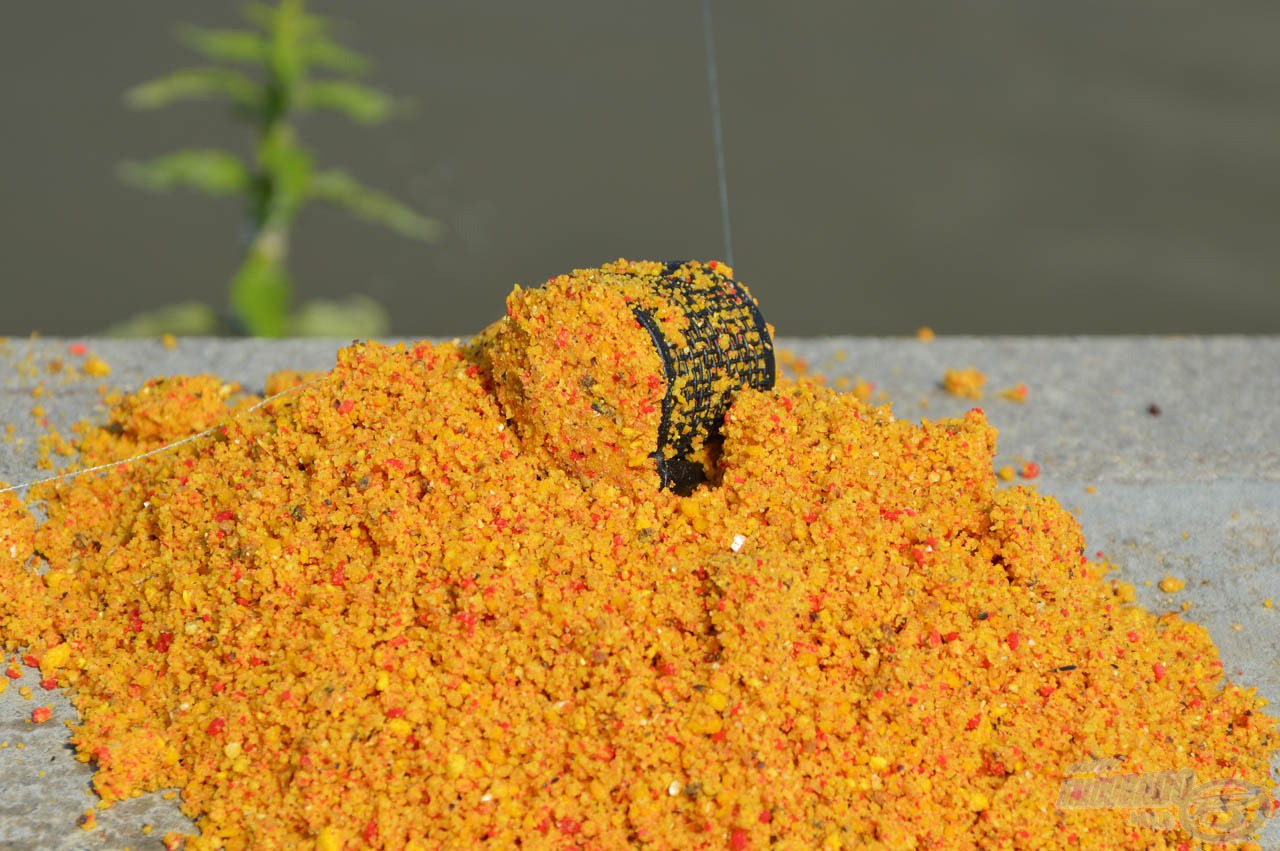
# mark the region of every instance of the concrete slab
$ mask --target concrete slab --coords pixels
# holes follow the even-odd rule
[[[840,338],[778,341],[830,378],[860,376],[893,400],[896,414],[916,420],[961,414],[974,403],[948,396],[938,386],[945,369],[975,366],[990,377],[981,405],[1000,432],[1000,464],[1034,460],[1043,471],[1035,483],[1078,515],[1091,550],[1104,552],[1120,565],[1120,577],[1135,584],[1142,604],[1159,612],[1192,603],[1188,617],[1204,625],[1215,639],[1230,677],[1280,702],[1280,610],[1261,605],[1268,596],[1280,602],[1280,338],[941,338],[937,340]],[[0,442],[0,477],[15,483],[36,477],[34,439],[42,430],[29,411],[38,401],[54,425],[100,415],[98,384],[131,389],[152,375],[211,372],[259,389],[267,373],[280,368],[321,369],[331,366],[339,341],[250,342],[183,339],[173,351],[153,342],[86,341],[113,370],[107,378],[72,380],[48,370],[49,361],[80,362],[63,339],[36,339],[0,344],[0,425],[13,424],[18,442]],[[93,832],[78,830],[75,818],[94,802],[88,794],[89,769],[73,759],[61,721],[73,716],[61,694],[42,692],[30,676],[13,684],[34,688],[39,702],[23,700],[16,686],[0,696],[0,755],[0,849],[158,849],[163,832],[187,827],[174,802],[153,795],[105,810]],[[1153,586],[1168,572],[1187,581],[1186,590],[1169,596]],[[56,721],[36,726],[27,721],[34,706],[53,703]],[[1006,401],[997,392],[1020,382],[1030,387],[1026,403]],[[1264,833],[1263,848],[1280,851],[1280,824],[1273,822]],[[30,395],[37,382],[48,391],[39,401]]]

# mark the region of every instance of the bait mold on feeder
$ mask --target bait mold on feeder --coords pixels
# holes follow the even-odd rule
[[[723,264],[688,262],[619,262],[554,278],[536,290],[517,289],[508,300],[508,315],[477,338],[481,358],[490,371],[496,395],[523,439],[539,447],[584,481],[608,480],[627,490],[648,484],[685,494],[714,475],[720,425],[735,392],[744,388],[771,390],[776,376],[772,331],[749,292]]]

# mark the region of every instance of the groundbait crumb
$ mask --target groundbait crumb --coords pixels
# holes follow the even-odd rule
[[[111,371],[109,364],[94,355],[85,360],[81,366],[81,370],[85,376],[98,377],[103,377],[109,375]]]
[[[592,317],[607,325],[617,293],[578,289],[574,310],[515,292],[509,321],[565,323],[565,348],[592,346],[598,371],[557,375],[555,351],[520,351],[518,330],[495,327],[467,345],[361,343],[342,349],[329,374],[277,376],[269,389],[298,388],[253,410],[236,386],[208,376],[157,379],[112,401],[106,422],[81,434],[80,464],[108,464],[211,428],[210,436],[127,464],[32,489],[47,518],[40,524],[13,494],[0,494],[0,639],[68,692],[78,712],[72,740],[104,804],[173,787],[199,835],[166,834],[166,846],[198,849],[510,847],[541,848],[1200,848],[1183,833],[1134,827],[1126,810],[1058,806],[1074,765],[1117,758],[1127,774],[1192,770],[1200,779],[1236,778],[1267,788],[1277,725],[1254,690],[1228,683],[1208,632],[1174,613],[1155,615],[1135,605],[1133,587],[1105,578],[1109,565],[1086,558],[1079,524],[1054,500],[1021,486],[996,488],[994,431],[981,411],[921,425],[803,379],[737,394],[725,418],[713,482],[684,497],[660,489],[639,451],[654,438],[657,361],[631,332],[584,337]],[[530,411],[538,406],[571,406],[578,423]],[[504,369],[531,380],[503,400]],[[617,448],[597,452],[598,435],[612,435]]]
[[[980,400],[982,396],[982,388],[988,379],[984,373],[975,368],[970,367],[962,369],[946,369],[941,385],[945,391],[952,395],[973,400]]]
[[[1029,394],[1029,387],[1024,383],[1019,383],[1011,387],[1005,389],[1000,392],[1000,397],[1009,401],[1018,403],[1025,402]]]

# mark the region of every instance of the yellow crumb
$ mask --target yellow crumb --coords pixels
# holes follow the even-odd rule
[[[334,827],[330,825],[323,828],[317,836],[317,845],[318,851],[340,851],[343,847],[343,840],[340,832]]]
[[[1267,598],[1262,602],[1263,607],[1268,609],[1272,609],[1274,605],[1273,598]]]
[[[1000,392],[1000,397],[1013,402],[1021,403],[1025,401],[1028,395],[1029,389],[1027,385],[1023,383],[1019,383]]]
[[[1186,587],[1186,581],[1167,575],[1159,582],[1159,587],[1163,592],[1172,594],[1182,590]]]
[[[111,370],[110,366],[105,362],[95,356],[91,356],[85,360],[81,368],[82,372],[87,376],[100,377],[106,376],[110,374]]]
[[[48,649],[40,658],[40,664],[42,671],[49,672],[54,671],[66,663],[70,657],[71,647],[69,643],[63,642]]]
[[[921,326],[915,333],[915,337],[922,342],[929,342],[935,339],[936,335],[932,328],[925,326]]]
[[[162,345],[167,349],[171,350],[177,347],[177,338],[171,333],[166,333],[161,336]]]
[[[949,369],[945,372],[942,384],[944,390],[952,395],[975,400],[982,399],[982,388],[986,381],[986,375],[975,368],[970,367],[963,369]]]
[[[1016,476],[1015,470],[1011,465],[1006,465],[999,468],[996,474],[999,479],[1003,481],[1012,481]]]

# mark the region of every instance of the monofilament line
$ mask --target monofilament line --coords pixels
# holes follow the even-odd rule
[[[729,266],[734,266],[729,212],[722,118],[718,87],[718,71],[715,50],[711,4],[711,0],[702,0],[701,7],[709,98],[717,174],[725,254],[724,259]]]
[[[110,469],[135,462],[173,449],[206,436],[210,435],[234,421],[235,416],[206,430],[131,457],[92,467],[68,472],[1,488],[0,494],[27,489],[34,486]],[[263,399],[240,413],[247,414],[280,397],[295,392],[324,380],[330,376],[327,374]]]

